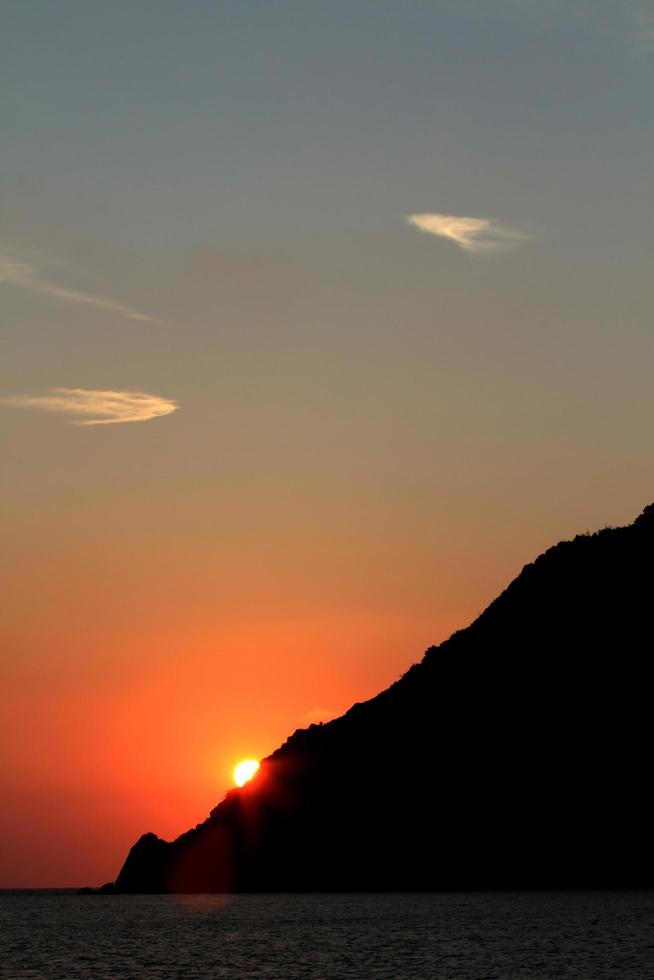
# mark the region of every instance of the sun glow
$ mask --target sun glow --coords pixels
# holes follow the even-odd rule
[[[233,777],[237,786],[241,787],[253,777],[259,768],[259,762],[252,759],[248,759],[240,762],[236,765],[233,771]]]

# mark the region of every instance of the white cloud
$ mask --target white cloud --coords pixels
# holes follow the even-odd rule
[[[98,425],[142,421],[169,414],[177,410],[178,406],[175,402],[156,395],[138,392],[110,391],[68,388],[52,388],[47,395],[37,396],[11,396],[0,399],[0,404],[18,408],[30,408],[73,416],[73,425]]]
[[[465,251],[471,253],[486,253],[515,246],[526,240],[529,236],[519,230],[503,225],[491,218],[449,215],[434,213],[422,213],[405,216],[406,222],[424,232],[451,240]]]
[[[114,313],[130,320],[162,323],[159,319],[151,315],[139,312],[121,303],[108,298],[61,286],[44,275],[30,262],[19,256],[12,250],[2,249],[0,253],[0,283],[8,284],[77,304],[89,305],[101,310]]]

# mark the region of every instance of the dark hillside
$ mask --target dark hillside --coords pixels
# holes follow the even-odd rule
[[[472,625],[433,648],[393,686],[332,722],[296,732],[264,762],[255,781],[229,793],[204,822],[169,844],[147,834],[133,847],[115,884],[118,891],[353,890],[654,885],[654,872],[648,802],[652,743],[652,694],[650,680],[654,504],[629,527],[602,530],[556,545],[530,564]]]

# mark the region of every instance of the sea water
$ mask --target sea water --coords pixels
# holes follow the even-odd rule
[[[654,891],[584,892],[563,893],[369,894],[284,894],[221,896],[92,896],[61,892],[0,892],[0,976],[5,980],[54,980],[143,978],[187,980],[217,978],[295,980],[301,978],[378,978],[417,980],[529,980],[533,978],[573,978],[577,980],[635,980],[654,977]]]

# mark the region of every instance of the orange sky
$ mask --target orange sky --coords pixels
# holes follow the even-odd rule
[[[428,626],[382,616],[372,617],[285,619],[241,623],[221,629],[214,624],[165,630],[96,643],[90,665],[83,649],[71,647],[69,634],[61,651],[55,642],[37,670],[14,670],[7,687],[3,731],[2,883],[13,886],[77,885],[80,881],[96,883],[114,876],[129,844],[143,831],[151,829],[164,836],[175,835],[205,816],[231,783],[232,766],[239,758],[268,754],[294,728],[345,709],[353,699],[369,696],[408,666],[410,647],[419,652]]]
[[[230,785],[232,767],[239,758],[269,754],[295,728],[342,711],[390,683],[422,655],[424,648],[468,622],[536,550],[550,542],[540,529],[525,548],[521,538],[529,536],[516,520],[512,538],[507,515],[497,531],[459,523],[442,529],[441,554],[430,540],[403,542],[389,531],[386,542],[334,536],[317,549],[314,535],[278,543],[260,563],[240,569],[238,551],[216,553],[205,542],[181,542],[172,535],[153,553],[151,539],[127,532],[92,546],[86,534],[64,545],[43,538],[33,554],[25,547],[2,584],[6,598],[5,639],[15,655],[3,663],[2,814],[0,865],[4,886],[73,886],[113,879],[129,846],[145,830],[172,837],[202,819]]]

